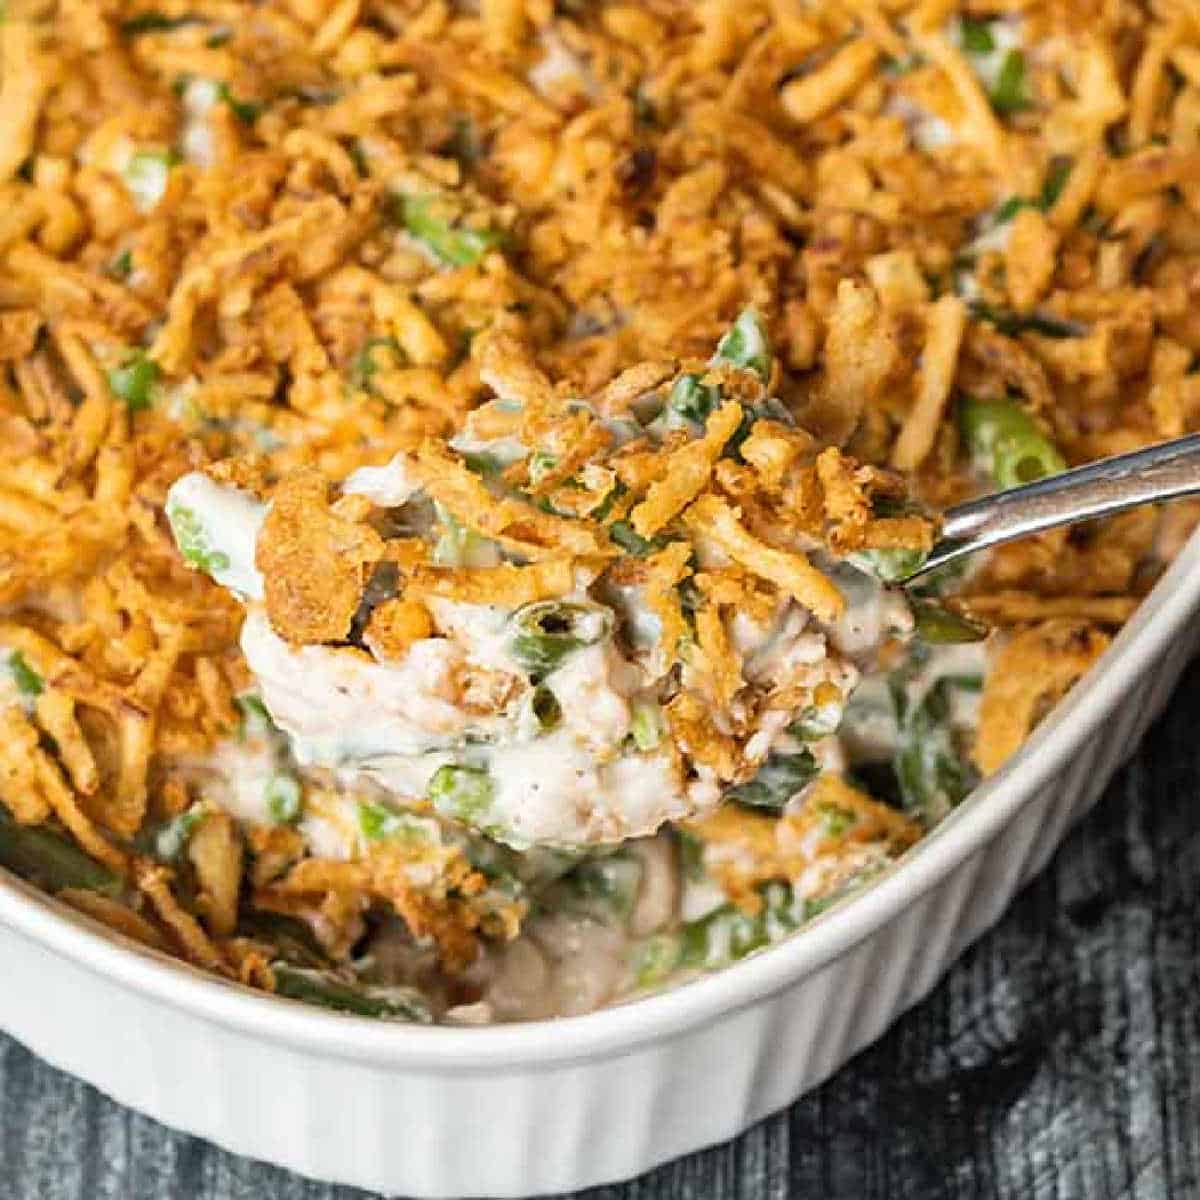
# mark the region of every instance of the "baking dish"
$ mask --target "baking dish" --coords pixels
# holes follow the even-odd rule
[[[225,1147],[317,1178],[413,1196],[520,1195],[569,1190],[625,1178],[738,1132],[818,1084],[929,991],[955,956],[994,922],[1017,890],[1045,864],[1073,822],[1088,809],[1164,703],[1196,644],[1195,615],[1200,603],[1200,541],[1196,535],[1101,660],[1012,760],[874,885],[818,918],[797,936],[712,976],[634,1003],[560,1021],[465,1029],[408,1027],[337,1015],[249,992],[114,936],[12,877],[0,873],[0,945],[7,971],[0,997],[0,1026],[51,1063],[92,1083],[124,1104]]]

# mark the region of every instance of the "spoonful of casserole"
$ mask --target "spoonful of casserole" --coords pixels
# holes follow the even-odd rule
[[[825,771],[844,768],[835,732],[856,682],[917,630],[925,641],[971,641],[987,635],[969,616],[896,588],[982,548],[1058,526],[1200,491],[1200,436],[1191,436],[1068,471],[1026,418],[1000,404],[975,403],[963,417],[979,427],[969,440],[1011,463],[1014,488],[949,508],[937,523],[909,500],[903,479],[819,444],[771,394],[772,356],[758,316],[747,309],[705,363],[643,363],[623,373],[587,402],[561,395],[512,340],[490,335],[480,375],[494,393],[451,440],[416,443],[383,466],[360,469],[337,485],[312,468],[269,479],[251,462],[226,463],[179,478],[168,494],[167,515],[182,556],[245,601],[241,646],[267,708],[302,766],[370,775],[403,807],[436,813],[517,848],[617,843],[734,801],[780,811]]]
[[[370,774],[403,806],[436,812],[516,847],[618,842],[712,809],[727,798],[778,810],[825,770],[841,767],[834,731],[863,666],[913,625],[904,595],[866,578],[845,560],[926,554],[933,542],[933,523],[908,508],[902,479],[820,445],[771,397],[772,357],[758,316],[747,310],[705,363],[645,363],[628,370],[587,402],[561,395],[513,342],[492,335],[483,354],[482,379],[495,393],[449,441],[426,441],[334,484],[313,468],[269,479],[252,462],[224,463],[175,481],[165,509],[182,556],[245,601],[241,646],[265,704],[303,766]]]

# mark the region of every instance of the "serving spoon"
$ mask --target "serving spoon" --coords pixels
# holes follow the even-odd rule
[[[965,555],[1057,527],[1111,515],[1148,503],[1155,503],[1200,494],[1200,434],[1192,434],[1130,453],[1114,456],[949,508],[942,514],[938,540],[920,566],[895,580],[902,586]]]

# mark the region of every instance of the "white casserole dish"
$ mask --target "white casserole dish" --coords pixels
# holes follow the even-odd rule
[[[995,921],[1018,889],[1044,865],[1073,822],[1089,808],[1164,703],[1196,644],[1200,589],[1200,538],[1196,535],[1108,652],[1010,763],[871,887],[772,949],[669,993],[581,1017],[522,1025],[463,1029],[410,1027],[340,1016],[241,989],[120,939],[0,871],[0,1026],[49,1062],[87,1080],[126,1105],[233,1150],[325,1180],[412,1196],[515,1195],[570,1190],[629,1177],[666,1160],[729,1137],[822,1081],[929,990],[956,955]]]

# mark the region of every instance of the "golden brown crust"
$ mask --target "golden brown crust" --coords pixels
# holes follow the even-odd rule
[[[329,482],[316,469],[304,469],[286,477],[275,491],[256,546],[256,565],[263,576],[266,609],[275,632],[292,643],[343,641],[349,633],[351,622],[360,604],[370,571],[385,553],[382,539],[371,527],[337,514],[329,503]]]

